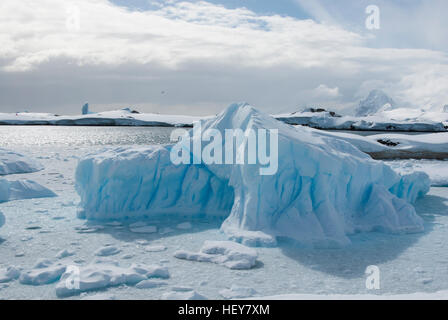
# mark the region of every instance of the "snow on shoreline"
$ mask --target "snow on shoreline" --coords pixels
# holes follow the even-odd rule
[[[361,151],[370,155],[375,159],[387,160],[396,159],[432,159],[443,160],[448,159],[448,133],[435,133],[415,135],[397,134],[392,133],[384,134],[378,134],[366,136],[361,136],[354,134],[342,132],[327,131],[308,129],[317,135],[335,138],[349,142]]]
[[[306,126],[318,129],[337,130],[382,131],[425,132],[448,132],[448,113],[440,112],[418,112],[406,109],[395,109],[388,111],[383,111],[374,115],[364,116],[338,116],[334,113],[325,111],[319,112],[313,112],[309,111],[272,115],[276,119],[289,124]],[[144,113],[136,113],[127,108],[118,110],[70,116],[66,115],[57,115],[46,113],[29,113],[25,112],[15,113],[0,113],[0,125],[50,125],[73,126],[150,126],[191,127],[195,121],[211,119],[215,116],[197,116]],[[410,113],[411,117],[402,116]]]
[[[448,114],[445,114],[438,118],[433,119],[419,119],[421,118],[396,120],[389,118],[385,115],[377,115],[360,117],[350,116],[333,116],[328,112],[321,112],[317,113],[311,112],[300,112],[289,114],[275,115],[276,119],[291,125],[302,125],[317,129],[332,130],[346,130],[369,131],[426,132],[446,132],[448,127]],[[444,119],[443,121],[435,119]]]
[[[193,122],[207,117],[201,117],[178,115],[166,115],[147,113],[133,113],[130,109],[126,108],[125,109],[80,115],[70,116],[61,116],[52,114],[44,113],[0,113],[0,125],[50,125],[73,126],[181,126],[191,126]]]
[[[425,194],[429,188],[429,178],[421,172],[401,177],[384,163],[375,161],[345,141],[322,136],[307,128],[295,127],[284,124],[246,104],[234,104],[217,117],[202,123],[203,130],[214,129],[221,131],[231,128],[252,129],[277,129],[279,133],[279,166],[277,174],[263,177],[258,174],[260,165],[241,166],[205,165],[174,165],[170,160],[170,146],[119,148],[89,156],[80,161],[76,174],[77,190],[81,197],[81,207],[80,216],[92,220],[103,220],[140,219],[164,215],[177,216],[181,211],[184,216],[217,217],[225,219],[222,229],[230,239],[246,244],[263,244],[253,239],[253,232],[258,231],[271,237],[287,237],[306,244],[329,245],[342,245],[350,242],[347,235],[357,231],[414,232],[423,230],[422,221],[411,204],[416,198]],[[245,232],[251,233],[247,243]]]

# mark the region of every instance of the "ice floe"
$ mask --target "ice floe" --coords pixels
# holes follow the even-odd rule
[[[22,272],[19,279],[20,283],[28,285],[36,285],[34,286],[49,284],[58,281],[61,276],[66,270],[66,265],[62,263],[57,262],[53,262],[47,259],[40,259],[36,264],[31,270],[26,271]]]
[[[121,250],[113,246],[104,246],[106,247],[99,248],[99,249],[95,251],[94,255],[102,257],[115,255],[121,252]]]
[[[43,166],[37,161],[19,153],[6,149],[0,148],[0,175],[5,175],[23,173],[29,173],[38,171],[43,169]]]
[[[199,252],[192,252],[183,250],[179,250],[174,253],[174,256],[179,259],[201,262],[208,262],[222,265],[230,269],[252,269],[256,264],[258,254],[256,250],[234,242],[228,241],[205,241]]]
[[[145,251],[150,252],[161,252],[166,250],[167,248],[166,246],[162,245],[149,245],[144,247]]]
[[[251,297],[257,294],[257,291],[252,288],[248,287],[244,287],[237,285],[233,284],[230,288],[219,291],[219,293],[223,298],[228,299],[239,299]]]
[[[31,180],[23,180],[11,181],[4,179],[0,179],[0,203],[3,202],[16,200],[37,198],[54,197],[57,195],[54,192],[47,188]]]
[[[18,279],[21,273],[21,269],[18,268],[14,266],[10,266],[8,267],[0,268],[0,283],[4,283],[12,281]]]
[[[149,278],[169,278],[168,268],[155,265],[149,265],[133,264],[129,267],[122,267],[115,263],[102,261],[98,261],[91,264],[74,268],[68,268],[66,272],[62,275],[56,287],[56,295],[59,297],[65,297],[79,294],[85,292],[102,289],[123,284],[133,286]]]
[[[56,258],[58,259],[62,259],[70,256],[72,256],[76,253],[74,251],[66,249],[64,249],[60,251],[56,254]]]
[[[143,280],[141,281],[135,285],[136,288],[141,289],[146,289],[155,288],[163,286],[166,286],[167,284],[166,282],[151,280]]]
[[[207,300],[207,298],[193,290],[188,290],[190,291],[170,291],[162,294],[161,299],[162,300]]]

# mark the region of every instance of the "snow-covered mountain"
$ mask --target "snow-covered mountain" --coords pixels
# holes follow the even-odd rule
[[[386,93],[378,89],[376,89],[371,91],[366,99],[360,101],[359,105],[355,112],[356,116],[367,116],[376,114],[378,111],[391,109],[395,107],[395,103],[393,99],[389,97]]]

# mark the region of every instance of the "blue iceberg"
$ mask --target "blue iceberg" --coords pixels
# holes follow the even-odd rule
[[[218,218],[224,219],[221,229],[230,239],[249,245],[265,245],[274,244],[277,237],[288,238],[304,244],[319,245],[344,245],[350,242],[348,235],[358,232],[379,231],[397,233],[423,231],[423,221],[416,213],[412,203],[429,191],[429,177],[423,173],[402,176],[394,172],[388,165],[372,159],[347,142],[321,135],[319,131],[286,125],[244,103],[232,105],[215,118],[201,121],[202,130],[214,130],[224,136],[227,129],[240,129],[245,132],[249,130],[272,129],[278,131],[278,168],[273,175],[260,175],[263,164],[245,164],[189,163],[173,164],[170,157],[173,148],[179,149],[180,140],[177,144],[160,146],[117,148],[90,155],[80,161],[76,173],[76,187],[81,198],[79,216],[91,220],[154,219],[162,217],[175,218],[191,217],[207,219]],[[245,139],[242,145],[246,148],[249,140]]]

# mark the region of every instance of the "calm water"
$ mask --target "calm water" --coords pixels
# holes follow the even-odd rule
[[[171,131],[175,128],[159,127],[97,127],[57,126],[0,126],[0,146],[14,148],[12,147],[35,146],[83,146],[136,145],[148,145],[169,143]]]
[[[164,127],[111,127],[67,126],[0,126],[0,146],[13,149],[14,147],[59,146],[93,146],[136,145],[143,145],[164,144],[170,142],[170,134],[176,128]],[[379,131],[366,132],[360,131],[337,131],[361,135],[362,136],[384,133]],[[415,133],[404,133],[407,134],[417,134]]]

